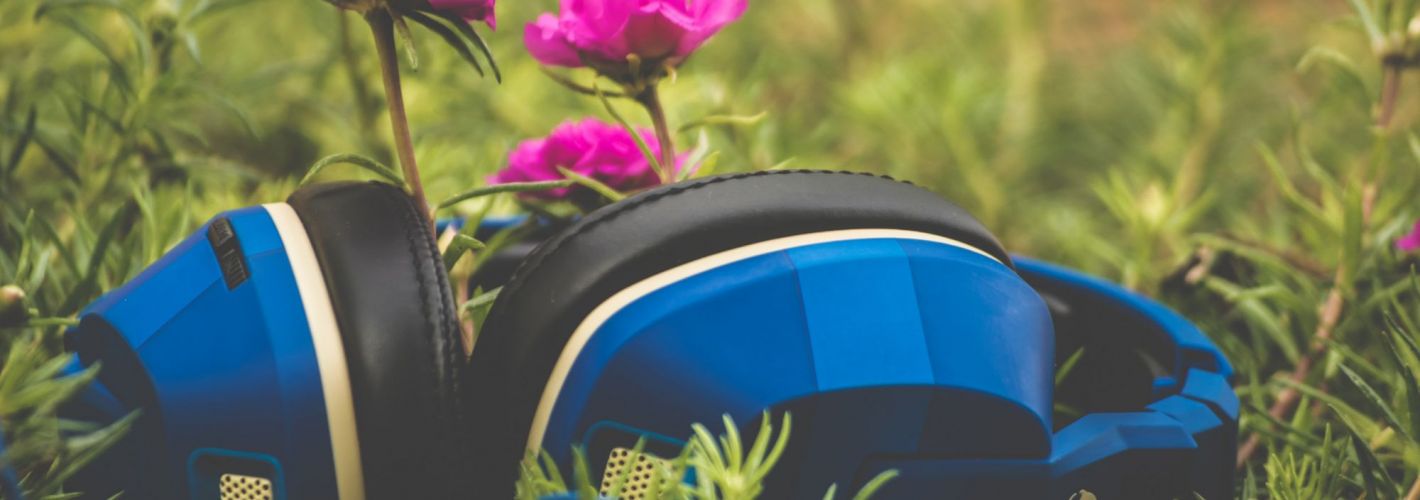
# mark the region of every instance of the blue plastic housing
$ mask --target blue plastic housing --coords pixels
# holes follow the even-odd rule
[[[103,358],[98,386],[84,394],[70,417],[107,422],[139,408],[141,415],[125,441],[76,479],[71,488],[98,497],[123,489],[125,498],[174,498],[217,499],[218,473],[237,472],[272,479],[277,498],[330,498],[335,490],[330,441],[318,367],[305,313],[283,242],[269,214],[261,206],[224,213],[213,220],[229,220],[240,246],[239,258],[246,277],[231,289],[207,235],[208,226],[176,247],[138,277],[101,298],[81,314],[81,324],[69,333],[68,342],[82,355],[75,369]]]
[[[795,419],[790,447],[768,484],[771,497],[819,498],[833,482],[862,484],[883,470],[896,469],[903,474],[881,492],[885,498],[1064,498],[1083,488],[1105,498],[1155,498],[1199,492],[1210,498],[1230,497],[1238,404],[1228,382],[1232,369],[1206,336],[1165,307],[1103,281],[1025,258],[1016,262],[1019,274],[979,253],[935,242],[897,239],[865,239],[808,245],[730,263],[670,284],[623,307],[598,328],[578,354],[552,409],[542,446],[568,468],[573,445],[585,446],[596,470],[614,447],[629,447],[639,437],[649,438],[651,449],[673,449],[696,421],[717,432],[721,414],[728,414],[751,436],[763,410],[790,411]],[[1055,347],[1050,313],[1033,285],[1103,300],[1143,328],[1119,334],[1147,336],[1174,347],[1167,374],[1154,381],[1158,401],[1124,412],[1090,414],[1055,432],[1052,422]]]

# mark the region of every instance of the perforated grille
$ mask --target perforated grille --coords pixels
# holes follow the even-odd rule
[[[220,500],[273,500],[274,496],[271,481],[265,478],[235,474],[221,474],[220,479]]]
[[[669,461],[642,453],[632,462],[632,449],[616,448],[611,452],[607,462],[600,492],[603,495],[609,495],[626,470],[631,468],[622,487],[618,498],[624,500],[643,500],[647,498],[647,493],[653,483],[662,480],[661,488],[667,487],[664,481],[666,474],[657,474],[658,470],[667,472],[672,467]]]

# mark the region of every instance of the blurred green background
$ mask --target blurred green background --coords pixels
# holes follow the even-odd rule
[[[750,11],[693,58],[665,90],[673,126],[714,114],[768,114],[757,126],[708,129],[710,147],[721,152],[720,171],[786,167],[866,170],[912,180],[959,202],[981,218],[1016,251],[1058,260],[1145,285],[1185,254],[1187,244],[1174,238],[1193,229],[1226,229],[1261,240],[1287,235],[1288,226],[1258,215],[1271,202],[1255,143],[1284,144],[1299,121],[1311,122],[1308,134],[1333,142],[1338,134],[1368,145],[1367,113],[1338,71],[1295,69],[1307,49],[1324,43],[1365,62],[1366,46],[1341,2],[1151,2],[1106,0],[1067,5],[1020,1],[847,0],[831,2],[780,0],[751,3]],[[86,178],[101,170],[107,178],[81,186],[44,182],[60,172],[34,151],[13,175],[30,205],[52,209],[65,200],[92,205],[148,175],[194,180],[196,220],[241,202],[277,200],[316,158],[339,152],[366,153],[393,165],[372,43],[363,22],[320,1],[118,1],[133,8],[134,21],[98,8],[60,9],[36,21],[37,0],[7,0],[0,10],[0,82],[8,135],[17,134],[31,105],[39,108],[38,136]],[[422,68],[405,70],[406,94],[417,147],[432,199],[470,188],[503,164],[507,151],[520,140],[545,134],[561,120],[605,115],[596,101],[567,91],[545,76],[521,46],[521,25],[556,6],[551,2],[505,2],[497,8],[502,30],[485,34],[505,72],[504,84],[480,77],[430,33],[416,30]],[[141,30],[162,29],[147,67],[138,67],[132,22]],[[128,97],[110,77],[112,64],[125,67],[133,95]],[[184,18],[200,6],[228,4],[191,21]],[[141,133],[112,138],[111,121]],[[641,110],[627,105],[623,114],[645,124]],[[145,152],[165,142],[160,163]],[[1133,200],[1106,200],[1120,190],[1131,192]],[[687,148],[698,138],[691,132],[677,138]]]
[[[1394,354],[1385,335],[1414,335],[1417,290],[1410,278],[1413,259],[1391,245],[1419,215],[1414,74],[1405,81],[1392,128],[1371,127],[1383,72],[1354,8],[1415,10],[1414,2],[1378,0],[1222,1],[757,0],[744,17],[702,48],[663,89],[673,127],[711,115],[767,113],[759,123],[696,128],[676,136],[682,149],[702,141],[721,155],[716,172],[779,168],[823,168],[871,171],[913,181],[959,203],[982,219],[1010,249],[1092,271],[1166,300],[1206,328],[1239,364],[1245,438],[1257,433],[1263,447],[1250,460],[1239,494],[1280,498],[1357,494],[1376,484],[1407,494],[1420,468],[1420,420],[1420,394],[1405,382],[1420,364],[1420,352]],[[315,160],[334,153],[361,153],[394,165],[373,45],[361,19],[316,0],[0,0],[0,216],[0,282],[25,290],[29,321],[0,330],[30,358],[57,353],[57,334],[83,304],[131,276],[212,215],[225,209],[283,199]],[[420,69],[404,66],[406,98],[426,188],[435,201],[480,185],[518,141],[542,135],[564,120],[607,115],[596,100],[570,92],[546,76],[522,48],[522,26],[556,2],[504,0],[498,7],[499,31],[482,31],[503,69],[503,83],[481,77],[431,33],[415,30]],[[1262,416],[1304,356],[1322,366],[1303,378],[1302,412],[1278,420]],[[40,469],[73,449],[37,420],[35,449],[14,460]],[[1321,307],[1333,292],[1342,298],[1340,317],[1327,320]],[[0,371],[0,417],[30,418],[4,403],[5,374]],[[357,169],[331,168],[321,178],[369,178]],[[1349,435],[1374,454],[1381,469],[1365,468],[1365,451],[1346,444]],[[621,114],[646,125],[645,113],[627,102]],[[1328,341],[1318,350],[1313,339],[1329,322]],[[1334,447],[1343,458],[1321,463]],[[562,73],[590,82],[584,70]]]
[[[768,115],[759,125],[708,129],[711,148],[721,152],[720,170],[775,167],[868,170],[911,180],[965,205],[1015,249],[1145,284],[1177,259],[1185,244],[1163,235],[1154,249],[1129,249],[1132,232],[1183,233],[1173,223],[1201,229],[1235,228],[1261,240],[1289,230],[1260,216],[1268,190],[1254,143],[1285,143],[1299,114],[1324,114],[1309,135],[1347,134],[1366,144],[1367,111],[1330,84],[1346,75],[1294,70],[1307,48],[1326,42],[1365,58],[1363,38],[1347,31],[1344,5],[1330,1],[1233,3],[1089,0],[1076,6],[1028,1],[776,1],[760,1],[687,64],[665,91],[673,126],[712,114]],[[158,166],[131,152],[106,188],[122,189],[137,176],[163,175],[195,180],[196,220],[236,203],[278,199],[315,159],[337,152],[360,152],[393,164],[372,45],[363,21],[316,1],[241,1],[190,23],[177,23],[201,1],[126,1],[145,28],[170,24],[160,70],[133,66],[136,47],[124,17],[94,9],[58,10],[35,22],[36,0],[8,0],[0,10],[4,107],[10,134],[18,134],[28,107],[40,108],[39,135],[87,177],[111,161],[111,143],[94,143],[111,119],[138,133],[108,140],[143,150],[145,135],[162,136],[173,155]],[[507,1],[498,7],[501,30],[486,36],[505,71],[503,85],[478,75],[431,34],[416,30],[420,71],[405,69],[406,93],[419,156],[432,199],[469,189],[499,167],[516,141],[546,134],[558,122],[590,115],[606,117],[597,101],[562,89],[539,71],[520,43],[523,24],[555,5],[550,1]],[[44,185],[58,171],[35,154],[16,171],[18,193],[40,206],[93,197],[95,186]],[[108,76],[111,64],[125,65],[136,95],[124,98]],[[1133,207],[1101,202],[1114,190],[1130,190]],[[105,47],[98,50],[67,27],[79,23]],[[640,109],[625,107],[623,114],[646,125]],[[691,146],[697,135],[681,134],[680,147]],[[70,123],[87,117],[97,131]],[[1138,261],[1138,253],[1154,253],[1160,260]]]

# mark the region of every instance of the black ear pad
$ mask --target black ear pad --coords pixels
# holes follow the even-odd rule
[[[464,402],[459,388],[464,359],[456,310],[440,255],[425,220],[410,197],[396,187],[375,183],[335,183],[314,185],[297,191],[288,200],[305,226],[326,281],[344,345],[350,376],[367,498],[454,498],[467,493],[470,463]]]
[[[522,262],[496,303],[475,346],[468,373],[472,412],[468,425],[474,433],[479,491],[488,493],[488,498],[508,498],[511,493],[537,404],[554,365],[571,333],[592,309],[619,290],[662,271],[696,259],[749,244],[787,236],[833,230],[871,228],[914,230],[956,239],[973,246],[1010,265],[1009,257],[997,240],[963,209],[922,188],[887,178],[855,173],[816,171],[772,171],[711,177],[649,190],[589,215],[544,243]]]

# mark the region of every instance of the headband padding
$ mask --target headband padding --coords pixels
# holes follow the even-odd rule
[[[572,332],[594,308],[615,293],[646,278],[692,260],[754,243],[794,235],[842,229],[895,229],[919,231],[951,238],[972,246],[1009,265],[1011,260],[997,240],[964,210],[933,193],[904,182],[863,174],[820,171],[770,171],[705,178],[656,188],[595,212],[545,242],[524,260],[502,292],[477,341],[469,369],[472,413],[469,421],[478,449],[479,489],[498,499],[510,496],[536,407],[555,363]]]
[[[458,388],[464,360],[456,311],[442,261],[426,221],[408,195],[393,186],[375,183],[329,183],[300,189],[288,200],[306,228],[325,279],[341,333],[351,380],[367,498],[454,498],[466,493],[471,449],[467,444],[465,427],[460,424],[466,411]]]

